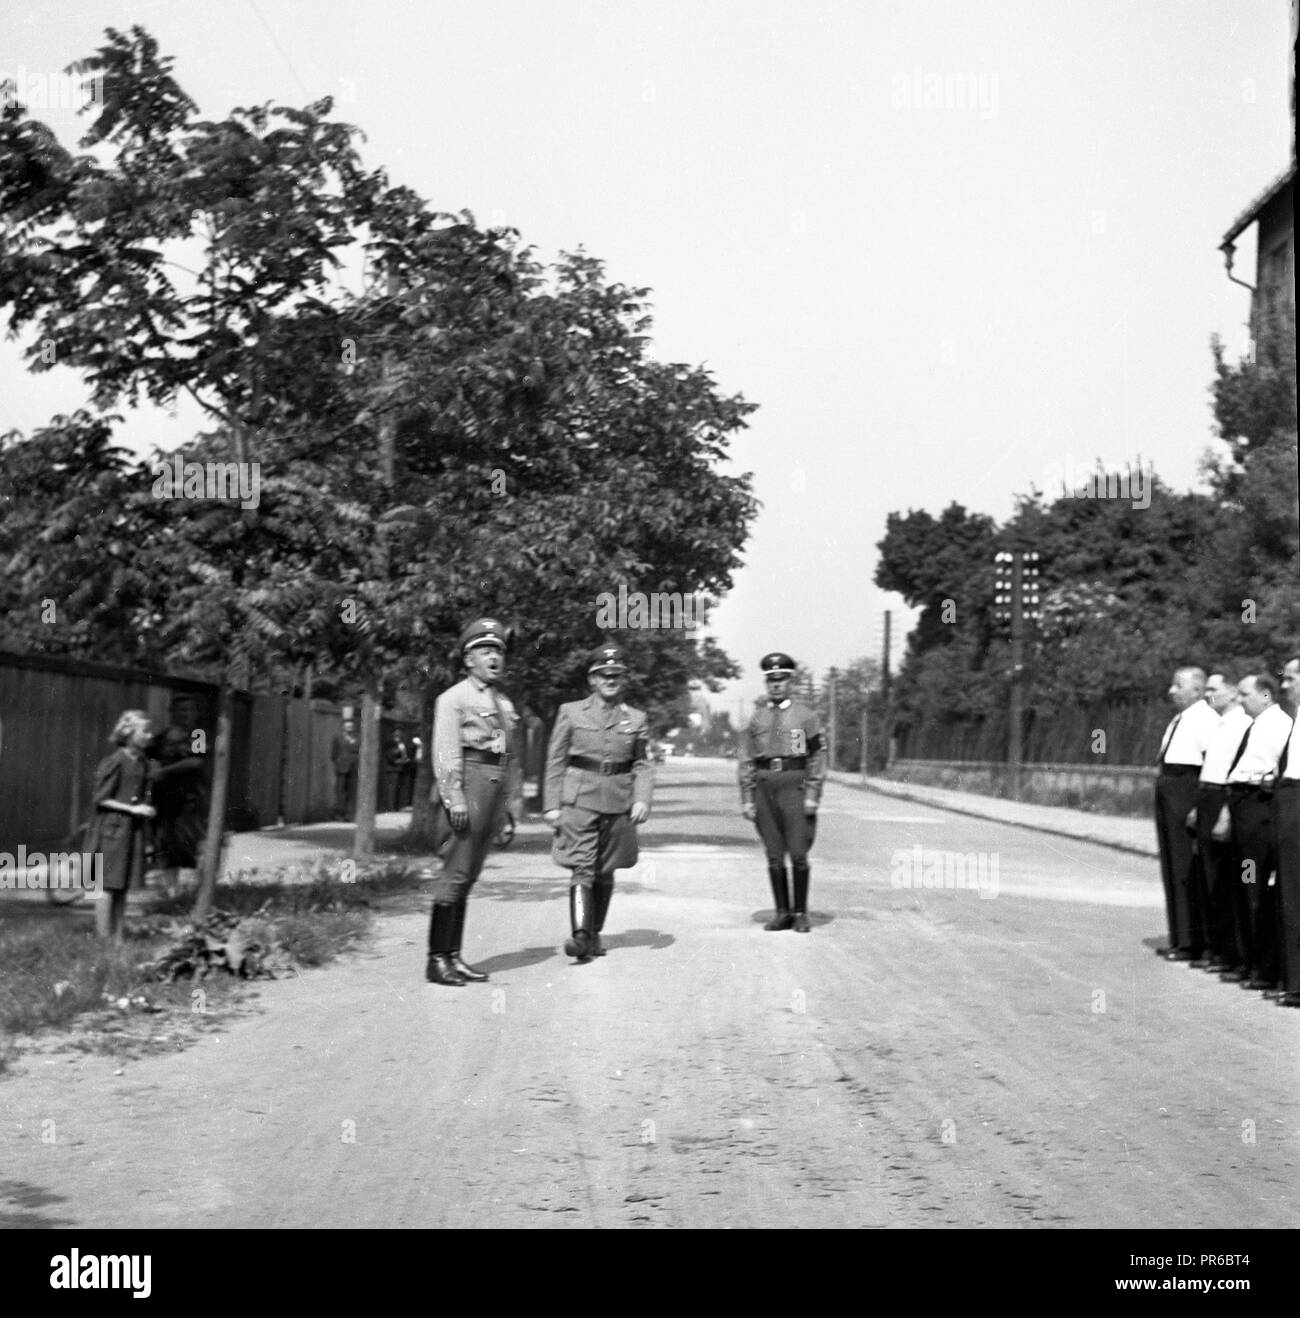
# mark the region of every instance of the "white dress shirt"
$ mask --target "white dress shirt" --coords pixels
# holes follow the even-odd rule
[[[1250,717],[1239,703],[1232,703],[1220,718],[1219,724],[1212,735],[1199,779],[1200,784],[1212,786],[1226,785],[1230,768],[1240,742],[1251,722]]]
[[[1258,783],[1265,775],[1275,773],[1281,753],[1292,731],[1292,719],[1276,704],[1270,704],[1254,720],[1249,730],[1249,740],[1241,757],[1229,777],[1229,784]]]
[[[1300,717],[1294,721],[1291,733],[1287,743],[1287,762],[1284,770],[1280,776],[1280,780],[1291,781],[1300,779]]]
[[[1211,739],[1221,721],[1220,716],[1201,698],[1172,719],[1166,729],[1161,744],[1161,761],[1163,765],[1201,766]]]

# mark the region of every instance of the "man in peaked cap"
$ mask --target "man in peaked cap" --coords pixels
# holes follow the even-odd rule
[[[808,896],[810,877],[808,857],[825,776],[822,729],[816,712],[790,695],[796,662],[785,652],[770,652],[759,661],[767,690],[739,739],[738,768],[743,817],[755,823],[765,849],[775,909],[773,918],[764,927],[767,931],[794,930],[809,933]],[[788,852],[793,873],[793,903],[787,883],[785,860]]]
[[[437,699],[432,744],[436,785],[453,836],[435,892],[430,927],[426,979],[450,987],[488,980],[488,975],[465,963],[461,955],[468,895],[478,877],[503,806],[517,810],[522,784],[519,757],[512,752],[519,720],[512,702],[497,687],[504,670],[508,630],[494,618],[477,618],[462,629],[458,645],[468,675]]]
[[[648,819],[653,787],[653,769],[648,756],[649,727],[645,713],[622,702],[629,674],[624,649],[610,643],[592,652],[588,664],[588,683],[592,693],[586,699],[561,705],[549,743],[545,787],[546,819],[556,830],[552,854],[557,864],[572,871],[570,894],[571,937],[565,943],[566,954],[582,962],[606,953],[600,937],[613,893],[614,870],[635,865],[638,855],[636,827]]]

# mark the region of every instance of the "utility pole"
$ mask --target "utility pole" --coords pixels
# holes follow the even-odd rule
[[[837,670],[833,667],[829,670],[828,685],[828,727],[829,739],[827,764],[828,770],[833,771],[836,767],[837,723]]]
[[[884,614],[884,625],[882,671],[882,698],[883,713],[881,733],[885,749],[884,764],[887,769],[892,759],[892,716],[891,693],[891,670],[890,663],[892,611],[886,610]]]

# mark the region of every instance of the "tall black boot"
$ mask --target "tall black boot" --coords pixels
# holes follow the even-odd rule
[[[454,944],[456,916],[456,906],[435,904],[432,911],[429,938],[429,953],[426,965],[426,978],[428,982],[451,986],[464,986],[466,981],[453,964],[450,957]]]
[[[808,896],[810,877],[808,862],[792,862],[794,894],[794,918],[793,927],[796,932],[810,932],[811,927],[807,913]]]
[[[786,869],[783,863],[777,864],[769,862],[768,867],[770,883],[774,900],[774,917],[763,926],[766,931],[781,931],[791,928],[792,921]]]
[[[592,954],[592,942],[594,910],[594,902],[591,888],[575,883],[570,886],[569,895],[572,936],[565,943],[565,953],[581,962],[587,962]]]
[[[488,974],[469,965],[462,959],[461,954],[468,897],[464,895],[454,908],[455,918],[453,937],[453,947],[450,954],[450,961],[455,970],[466,982],[486,982],[489,978]]]
[[[614,880],[612,874],[598,876],[593,886],[594,913],[591,956],[606,956],[606,950],[601,937],[612,896]]]

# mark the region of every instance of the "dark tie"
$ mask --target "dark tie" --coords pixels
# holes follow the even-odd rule
[[[1245,732],[1236,752],[1228,771],[1228,777],[1230,778],[1233,771],[1242,757],[1250,737],[1254,724],[1252,722]]]
[[[1175,733],[1183,715],[1180,712],[1174,719],[1170,726],[1165,740],[1161,748],[1160,754],[1157,763],[1162,766],[1164,765],[1167,752],[1172,743]]]

